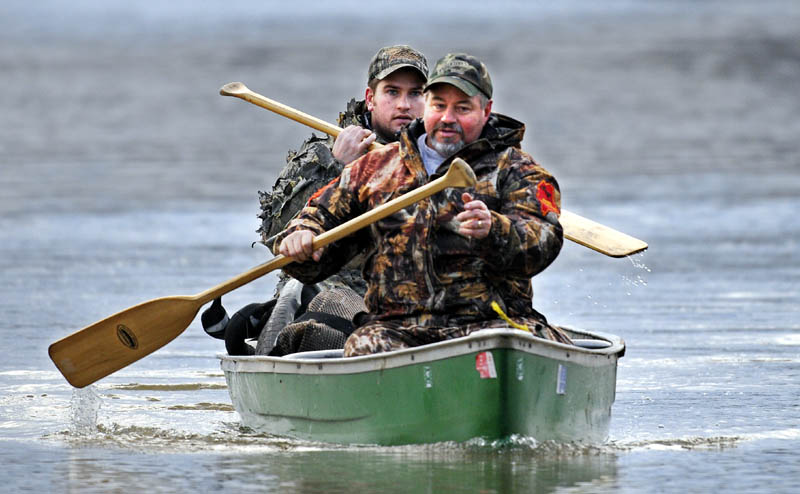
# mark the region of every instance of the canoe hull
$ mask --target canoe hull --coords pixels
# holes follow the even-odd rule
[[[543,340],[517,330],[486,330],[459,339],[397,352],[352,358],[220,357],[233,404],[246,426],[269,433],[325,442],[393,445],[467,440],[478,436],[492,441],[516,435],[533,437],[538,440],[601,442],[607,437],[616,384],[616,364],[625,344],[617,337],[603,335],[609,346],[603,349],[584,349]],[[572,334],[586,337],[588,333],[571,330]]]

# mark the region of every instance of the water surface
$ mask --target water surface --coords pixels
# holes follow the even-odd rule
[[[102,492],[131,489],[165,492],[259,489],[268,492],[706,492],[711,491],[788,492],[800,482],[800,247],[800,155],[799,151],[800,9],[792,2],[613,2],[601,9],[590,2],[560,2],[558,7],[511,1],[497,8],[470,1],[458,15],[438,6],[416,24],[383,18],[382,9],[347,16],[353,1],[319,10],[303,3],[239,2],[229,7],[176,2],[164,7],[145,1],[112,4],[85,0],[66,10],[59,2],[40,2],[23,10],[10,3],[0,7],[0,181],[0,349],[0,458],[3,484],[10,490]],[[486,59],[496,87],[495,110],[527,122],[524,147],[559,178],[565,208],[647,240],[650,251],[629,259],[610,259],[571,243],[554,264],[534,280],[535,306],[555,322],[621,335],[629,347],[619,366],[617,395],[608,443],[593,445],[540,444],[530,439],[402,447],[334,446],[271,437],[240,427],[215,356],[224,346],[204,334],[198,320],[165,348],[79,392],[71,389],[46,356],[48,344],[114,312],[154,297],[201,292],[269,258],[256,241],[257,190],[271,186],[290,148],[298,146],[309,130],[246,103],[216,94],[221,85],[239,79],[256,91],[331,122],[349,98],[362,94],[367,62],[381,45],[406,41],[436,59],[447,51],[464,50]],[[270,275],[224,297],[229,311],[270,296],[276,279]],[[413,1],[403,11],[430,7]]]

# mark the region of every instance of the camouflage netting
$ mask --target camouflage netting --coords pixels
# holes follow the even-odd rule
[[[261,236],[262,243],[283,229],[291,219],[305,204],[314,192],[328,183],[339,175],[344,165],[335,159],[331,151],[334,141],[333,137],[320,137],[312,134],[301,146],[298,151],[289,151],[287,158],[287,163],[270,192],[259,191],[261,211],[258,216],[262,221],[261,227],[257,231]],[[338,126],[356,125],[369,128],[369,118],[365,112],[364,102],[353,99],[348,103],[347,110],[339,115]]]
[[[312,194],[338,176],[344,165],[333,157],[331,150],[333,145],[333,138],[313,135],[303,143],[298,151],[289,151],[287,158],[287,163],[270,192],[259,191],[261,226],[257,231],[266,247],[273,247],[267,241],[273,236],[284,229],[286,225],[304,206]],[[361,275],[361,267],[364,258],[360,256],[350,263],[338,274],[326,280],[325,287],[347,286],[363,295],[367,289]],[[365,110],[364,102],[353,99],[347,104],[347,110],[339,115],[338,126],[358,125],[370,129],[369,117]],[[281,272],[281,279],[276,288],[276,296],[286,283],[287,277]]]
[[[305,204],[313,193],[339,175],[343,165],[335,159],[330,150],[332,139],[312,136],[303,143],[299,151],[290,151],[287,160],[287,164],[279,176],[271,192],[258,192],[262,212],[258,215],[262,222],[259,231],[262,243],[266,243],[267,239],[281,231],[292,218]]]

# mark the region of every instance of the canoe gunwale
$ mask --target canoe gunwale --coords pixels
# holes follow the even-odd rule
[[[434,361],[487,350],[507,348],[587,367],[599,367],[616,364],[616,360],[624,354],[625,345],[622,339],[614,335],[563,327],[573,337],[608,341],[611,345],[605,348],[593,349],[564,344],[536,337],[528,332],[512,329],[490,329],[478,331],[464,337],[396,351],[363,356],[343,358],[295,358],[260,356],[233,356],[218,354],[222,369],[227,372],[323,375],[324,374],[354,374],[401,367]]]

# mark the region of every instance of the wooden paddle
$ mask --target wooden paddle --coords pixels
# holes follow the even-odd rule
[[[601,253],[611,257],[625,257],[646,250],[649,246],[643,241],[573,213],[562,210],[560,220],[564,233],[565,238]],[[220,90],[221,95],[236,97],[335,137],[341,132],[342,128],[265,97],[252,91],[240,82],[231,82],[223,86]],[[375,142],[371,145],[370,150],[382,147],[380,143]]]
[[[174,296],[155,299],[129,308],[88,326],[52,344],[49,348],[50,357],[69,383],[78,388],[88,385],[142,358],[160,348],[181,334],[191,323],[202,306],[216,298],[292,262],[292,258],[279,255],[271,260],[203,292],[193,296]],[[368,212],[319,235],[314,239],[313,246],[315,250],[338,240],[393,213],[449,187],[466,187],[474,185],[476,180],[473,170],[462,160],[456,159],[444,176],[375,208]]]

